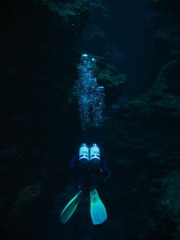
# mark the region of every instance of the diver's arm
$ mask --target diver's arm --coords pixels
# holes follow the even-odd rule
[[[75,169],[76,165],[76,158],[75,153],[72,157],[70,164],[70,168],[72,169]]]
[[[70,164],[71,173],[73,181],[74,179],[75,181],[78,174],[79,164],[77,156],[77,153],[75,153],[72,157]]]
[[[101,146],[100,150],[101,162],[101,171],[104,175],[107,171],[107,165],[106,161],[104,157],[104,150]]]

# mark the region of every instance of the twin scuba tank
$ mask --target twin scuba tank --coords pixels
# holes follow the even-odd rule
[[[89,148],[84,142],[79,149],[79,162],[80,166],[85,167],[99,167],[100,165],[100,148],[95,144],[94,144]]]

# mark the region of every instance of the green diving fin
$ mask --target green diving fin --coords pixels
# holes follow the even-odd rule
[[[76,209],[81,199],[82,191],[79,191],[68,203],[63,210],[60,216],[60,221],[65,224],[70,218]]]
[[[107,218],[106,208],[105,207],[103,203],[99,197],[98,193],[96,189],[94,189],[90,191],[90,202],[91,200],[90,207],[90,211],[93,224],[97,225],[98,224],[102,224]]]

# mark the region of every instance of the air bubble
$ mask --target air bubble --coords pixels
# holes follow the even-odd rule
[[[96,67],[96,62],[94,58],[89,58],[88,54],[82,54],[81,58],[80,63],[78,66],[78,73],[79,77],[77,81],[75,82],[74,89],[75,96],[77,97],[82,128],[84,130],[88,127],[90,126],[99,127],[102,125],[103,121],[104,99],[105,94],[104,93],[104,87],[102,86],[98,86],[98,84],[97,80],[94,76],[94,71]]]

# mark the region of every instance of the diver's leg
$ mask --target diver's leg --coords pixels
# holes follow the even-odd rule
[[[83,168],[80,168],[77,175],[76,179],[76,183],[75,183],[77,191],[84,191],[86,187],[87,177],[87,170]]]
[[[98,190],[100,185],[102,182],[103,178],[102,174],[99,169],[93,169],[90,174],[90,190],[95,189],[97,189]]]

